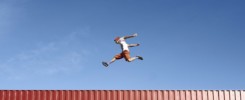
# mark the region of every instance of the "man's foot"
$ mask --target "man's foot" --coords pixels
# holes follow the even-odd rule
[[[106,62],[102,62],[102,64],[106,67],[108,67],[110,65]]]
[[[137,59],[143,60],[143,57],[139,56],[135,56],[139,58]]]

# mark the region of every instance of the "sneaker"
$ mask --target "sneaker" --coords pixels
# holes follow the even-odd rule
[[[143,57],[139,56],[135,56],[139,58],[137,59],[143,60]]]
[[[110,65],[106,62],[102,62],[102,64],[106,67],[108,67]]]

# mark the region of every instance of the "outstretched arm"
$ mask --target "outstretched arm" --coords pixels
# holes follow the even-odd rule
[[[139,34],[135,33],[133,35],[125,36],[124,35],[124,39],[132,38],[137,36]]]
[[[138,46],[141,44],[128,44],[129,47],[133,47]]]

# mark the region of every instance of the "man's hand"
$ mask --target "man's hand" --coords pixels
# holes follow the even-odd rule
[[[135,37],[139,35],[136,33],[133,34],[134,38]]]

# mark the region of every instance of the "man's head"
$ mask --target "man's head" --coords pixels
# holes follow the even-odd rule
[[[114,40],[116,44],[117,43],[118,45],[120,38],[120,37],[116,37]]]

